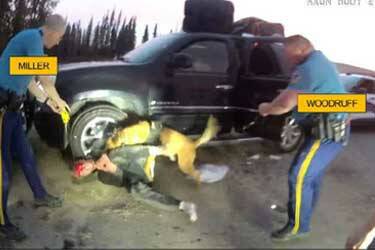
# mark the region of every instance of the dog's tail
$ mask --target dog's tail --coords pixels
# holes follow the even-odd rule
[[[216,118],[211,115],[210,115],[205,129],[203,133],[200,138],[198,138],[195,142],[196,147],[198,147],[201,145],[206,143],[216,136],[220,129],[220,127]]]

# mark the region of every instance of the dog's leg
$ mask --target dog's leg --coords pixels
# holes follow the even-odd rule
[[[181,171],[186,174],[194,178],[198,185],[200,184],[201,180],[199,171],[195,169],[194,163],[196,155],[195,150],[186,150],[183,152],[179,152],[178,155],[178,164]]]
[[[161,146],[157,147],[152,147],[150,150],[150,154],[152,154],[156,156],[160,155],[168,157],[172,161],[176,161],[176,157],[174,153],[170,150],[169,151],[167,146]]]
[[[148,180],[152,182],[154,178],[155,159],[155,156],[150,155],[147,159],[144,169],[144,171],[148,179]]]

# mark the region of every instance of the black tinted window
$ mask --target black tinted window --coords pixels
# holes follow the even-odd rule
[[[227,48],[225,42],[213,41],[199,41],[201,42],[196,42],[190,45],[186,48],[180,51],[182,53],[188,54],[192,57],[193,61],[193,65],[191,68],[182,70],[185,71],[203,72],[212,73],[226,73],[229,66]]]
[[[151,61],[155,58],[167,48],[172,44],[175,42],[178,37],[178,36],[174,34],[169,34],[171,35],[166,35],[157,37],[152,39],[129,52],[123,57],[124,61],[132,63],[145,63]]]

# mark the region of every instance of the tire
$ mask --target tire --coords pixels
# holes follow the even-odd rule
[[[69,132],[69,140],[72,154],[74,159],[80,158],[84,158],[90,155],[92,145],[94,141],[101,138],[106,127],[110,124],[114,124],[120,121],[124,120],[128,118],[128,114],[112,106],[108,105],[97,105],[89,108],[83,111],[77,115],[72,124],[71,128]]]
[[[280,135],[281,140],[282,141],[278,142],[278,146],[279,150],[283,153],[287,153],[296,150],[304,139],[304,134],[302,129],[299,125],[295,123],[291,116],[289,116],[285,118],[283,126],[281,130],[281,134]]]
[[[234,6],[232,2],[231,1],[221,0],[187,0],[185,1],[184,10],[184,15],[199,15],[203,13],[214,13],[210,15],[214,15],[219,13],[222,13],[228,15],[233,15],[234,11]]]
[[[234,7],[232,2],[223,0],[187,0],[185,3],[185,17],[183,25],[183,30],[186,32],[200,32],[223,33],[230,33],[232,30],[234,11]]]

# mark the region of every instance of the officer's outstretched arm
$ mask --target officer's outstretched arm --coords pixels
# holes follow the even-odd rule
[[[39,80],[43,88],[43,89],[47,94],[49,98],[50,98],[57,103],[59,112],[65,111],[63,110],[66,109],[70,110],[70,109],[67,103],[62,99],[61,98],[57,91],[55,87],[55,82],[54,78],[47,76],[38,76],[38,80]]]
[[[39,86],[38,82],[35,81],[35,78],[33,78],[28,87],[29,92],[34,96],[35,96],[38,101],[43,103],[47,105],[56,113],[60,113],[60,111],[58,105],[53,99],[49,98],[47,93]]]
[[[28,87],[29,92],[40,102],[44,102],[46,101],[48,97],[47,93],[40,88],[38,84],[35,80],[34,78],[33,78]]]
[[[297,104],[297,97],[299,92],[295,90],[286,89],[281,92],[271,103],[263,103],[259,105],[259,111],[263,116],[272,115],[280,115],[288,112],[292,110]]]

